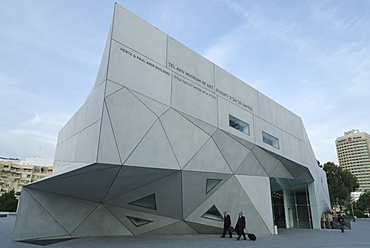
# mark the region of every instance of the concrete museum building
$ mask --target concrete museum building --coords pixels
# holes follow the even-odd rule
[[[59,133],[55,158],[53,175],[28,185],[23,189],[13,237],[15,241],[34,241],[48,239],[64,239],[89,236],[164,234],[220,233],[223,226],[222,212],[226,210],[231,215],[233,225],[240,210],[246,215],[248,231],[258,234],[273,234],[275,224],[280,228],[320,228],[320,215],[330,209],[330,205],[325,173],[318,166],[301,118],[219,67],[120,6],[116,4],[113,21],[96,81],[86,101]]]

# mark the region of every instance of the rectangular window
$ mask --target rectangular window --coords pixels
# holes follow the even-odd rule
[[[276,148],[279,149],[279,139],[269,134],[262,131],[263,142]]]
[[[240,120],[237,118],[231,115],[229,115],[229,126],[234,128],[242,132],[248,134],[246,135],[250,135],[250,133],[249,124]]]

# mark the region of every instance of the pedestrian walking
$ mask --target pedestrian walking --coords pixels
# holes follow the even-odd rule
[[[229,238],[232,238],[232,232],[231,219],[229,215],[228,215],[226,211],[223,212],[224,216],[224,225],[223,232],[221,236],[223,238],[225,238],[226,233],[228,232],[229,236]]]

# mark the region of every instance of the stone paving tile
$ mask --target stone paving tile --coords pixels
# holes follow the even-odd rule
[[[352,223],[352,230],[346,230],[343,234],[339,229],[329,230],[295,229],[279,229],[279,235],[257,235],[257,241],[243,240],[238,241],[234,238],[220,238],[219,235],[164,235],[142,236],[106,237],[97,237],[74,239],[46,246],[46,247],[55,248],[69,247],[74,248],[92,248],[96,247],[103,248],[107,247],[112,248],[118,247],[123,248],[146,248],[150,247],[157,248],[165,248],[169,247],[184,248],[206,248],[231,247],[274,248],[289,248],[340,247],[370,248],[370,220],[358,220]],[[40,247],[40,246],[11,241],[12,234],[15,221],[15,217],[8,217],[4,218],[0,218],[0,248],[17,248]]]

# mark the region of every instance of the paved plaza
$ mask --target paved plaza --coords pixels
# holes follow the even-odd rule
[[[263,248],[274,247],[296,248],[301,247],[354,247],[358,248],[363,247],[370,247],[370,220],[358,220],[352,223],[352,230],[346,230],[342,234],[339,229],[331,230],[293,229],[279,229],[279,235],[261,235],[257,236],[257,241],[243,240],[238,241],[234,238],[220,238],[219,235],[165,235],[131,236],[109,237],[95,237],[74,239],[57,243],[47,245],[47,247],[53,248],[70,247],[86,248],[97,247],[102,248],[107,247],[116,248],[114,247],[146,248],[150,247],[157,248],[173,247],[180,248],[196,248],[239,247],[259,247]],[[0,247],[5,248],[16,248],[39,247],[39,245],[29,244],[11,241],[12,234],[15,222],[15,216],[9,216],[0,218]]]

